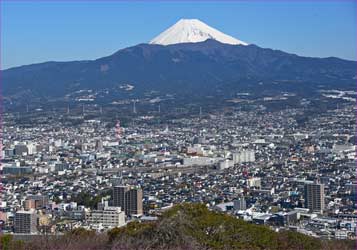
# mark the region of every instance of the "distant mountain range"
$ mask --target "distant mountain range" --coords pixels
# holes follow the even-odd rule
[[[316,58],[304,57],[277,50],[262,48],[255,45],[222,43],[215,39],[216,34],[211,35],[191,27],[182,27],[187,37],[191,36],[188,32],[212,38],[202,41],[196,36],[193,42],[181,42],[183,38],[177,35],[179,31],[175,30],[173,39],[167,36],[165,42],[170,41],[170,45],[160,45],[160,39],[153,40],[151,44],[141,44],[120,50],[110,56],[88,61],[56,62],[48,62],[7,69],[2,72],[3,93],[6,98],[13,101],[32,98],[55,98],[68,97],[77,92],[88,90],[97,98],[114,95],[116,99],[126,95],[140,97],[149,92],[190,96],[199,95],[231,94],[247,87],[262,86],[280,88],[297,88],[301,87],[312,90],[318,88],[340,88],[355,89],[357,63],[353,61],[344,60],[332,57],[328,58]]]

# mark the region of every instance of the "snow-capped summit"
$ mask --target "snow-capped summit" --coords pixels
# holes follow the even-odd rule
[[[248,44],[233,37],[225,34],[207,25],[201,21],[197,19],[181,19],[175,24],[166,30],[150,41],[150,44],[154,44],[167,45],[181,43],[191,43],[202,42],[208,39],[213,39],[223,43],[237,45],[248,45]]]

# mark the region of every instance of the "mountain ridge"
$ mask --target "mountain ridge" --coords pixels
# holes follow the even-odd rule
[[[187,43],[175,44],[165,45],[145,43],[140,43],[135,45],[119,49],[110,54],[109,55],[93,59],[73,60],[59,61],[53,60],[33,63],[16,66],[0,70],[2,72],[20,68],[46,64],[61,63],[81,63],[97,61],[97,60],[109,57],[114,55],[115,54],[124,50],[130,49],[134,47],[141,46],[148,46],[146,45],[161,47],[167,47],[186,46],[190,46],[194,45],[201,46],[201,43]],[[314,56],[304,56],[294,53],[288,52],[278,49],[269,48],[261,47],[255,44],[249,44],[245,46],[257,47],[262,49],[269,50],[277,52],[281,52],[287,54],[303,58],[322,59],[336,59],[338,60],[352,62],[357,63],[357,61],[356,61],[349,59],[342,58],[335,56],[318,57]],[[212,42],[212,41],[213,40],[209,39],[205,41],[203,41],[203,43]],[[224,45],[233,46],[240,46],[238,45],[234,45],[226,44]],[[213,41],[218,43],[220,43],[217,41]]]
[[[274,82],[284,81],[296,85],[303,82],[312,86],[321,85],[354,87],[354,78],[356,74],[356,62],[332,57],[325,58],[303,57],[278,50],[263,48],[252,44],[245,46],[224,44],[214,40],[208,40],[198,43],[183,43],[164,46],[144,43],[118,50],[111,55],[93,60],[62,62],[53,61],[16,67],[2,71],[3,92],[6,97],[10,97],[22,91],[26,91],[34,96],[63,96],[82,89],[112,89],[121,84],[129,83],[135,86],[134,91],[119,93],[117,97],[133,93],[141,97],[145,91],[158,91],[162,93],[181,93],[185,87],[185,94],[189,95],[191,91],[199,89],[205,86],[211,88],[210,95],[216,88],[235,91],[237,86],[241,87],[248,83],[256,84],[262,81]],[[202,95],[208,94],[203,91]]]

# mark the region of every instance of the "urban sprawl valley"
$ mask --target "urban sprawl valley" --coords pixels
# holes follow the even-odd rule
[[[29,235],[60,235],[76,228],[83,228],[103,232],[116,227],[122,227],[132,221],[155,221],[163,212],[179,203],[202,203],[210,210],[229,215],[252,223],[265,225],[277,231],[289,229],[308,235],[325,239],[356,239],[356,202],[355,121],[356,105],[352,100],[343,100],[333,107],[325,107],[322,111],[316,108],[313,100],[301,99],[298,106],[273,109],[271,103],[290,99],[289,94],[278,98],[263,98],[259,100],[247,100],[244,96],[213,109],[208,109],[203,105],[188,109],[180,108],[165,109],[165,104],[151,103],[146,105],[144,100],[128,101],[125,116],[122,120],[122,113],[115,114],[114,108],[107,114],[110,107],[79,103],[60,109],[47,110],[28,106],[17,112],[5,112],[3,118],[2,177],[2,193],[0,218],[2,231],[20,239]]]

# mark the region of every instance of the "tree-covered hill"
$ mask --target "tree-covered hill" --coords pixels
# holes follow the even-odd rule
[[[15,250],[47,250],[51,249],[62,250],[68,249],[83,250],[97,250],[108,249],[113,250],[136,249],[164,249],[187,250],[191,249],[206,250],[212,249],[277,250],[337,250],[335,249],[344,250],[355,249],[355,241],[325,241],[303,235],[299,233],[289,231],[279,232],[275,232],[264,226],[254,225],[235,218],[231,216],[210,211],[203,205],[197,204],[182,204],[174,207],[163,214],[158,221],[146,223],[134,222],[130,223],[125,227],[113,229],[107,233],[98,234],[94,232],[83,229],[77,229],[61,237],[40,237],[34,240],[25,242],[14,241],[8,236],[2,236],[1,241],[2,249]]]

